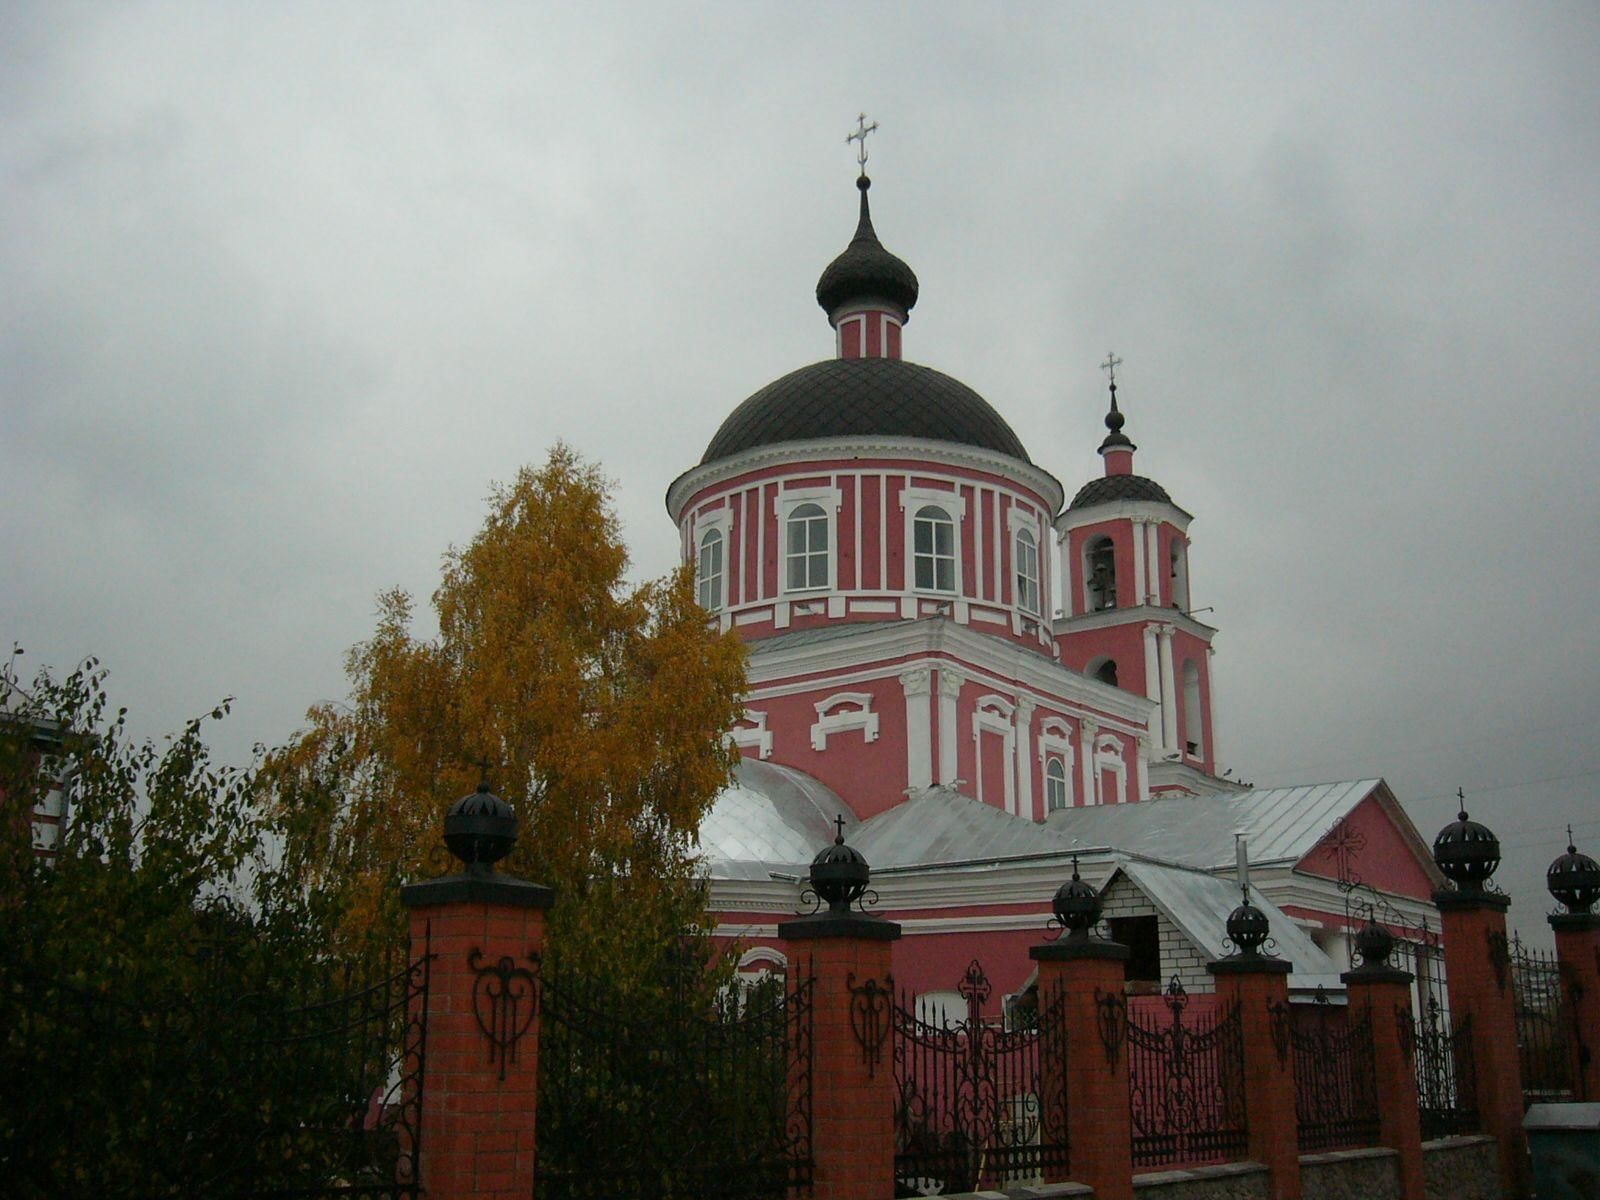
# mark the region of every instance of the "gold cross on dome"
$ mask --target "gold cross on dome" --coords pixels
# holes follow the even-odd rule
[[[1122,365],[1124,360],[1118,357],[1112,352],[1108,352],[1107,360],[1100,365],[1101,369],[1107,371],[1109,376],[1110,384],[1114,389],[1115,383],[1115,371],[1116,367]]]
[[[864,112],[858,116],[858,130],[846,136],[847,144],[854,142],[859,142],[857,156],[858,166],[863,174],[867,158],[866,141],[867,135],[879,128],[875,120],[868,125]]]

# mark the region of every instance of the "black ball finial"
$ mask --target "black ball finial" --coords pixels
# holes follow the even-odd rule
[[[1361,960],[1363,966],[1376,970],[1387,967],[1389,958],[1394,948],[1394,936],[1370,915],[1368,921],[1357,934],[1355,938],[1355,949]]]
[[[843,834],[844,817],[836,817],[837,833],[833,844],[825,848],[815,856],[810,868],[809,885],[819,900],[827,905],[830,913],[844,916],[866,892],[870,881],[870,867],[860,852],[845,844]]]
[[[1104,907],[1098,891],[1090,884],[1082,880],[1079,873],[1077,856],[1074,854],[1071,878],[1060,886],[1053,897],[1052,906],[1056,920],[1068,933],[1069,940],[1082,940],[1088,938],[1092,929],[1098,924]]]
[[[1547,887],[1552,896],[1572,914],[1589,914],[1600,897],[1600,864],[1592,857],[1577,850],[1569,825],[1567,851],[1551,863],[1547,871]]]
[[[1435,862],[1441,872],[1462,892],[1479,892],[1501,862],[1501,847],[1495,834],[1482,824],[1469,819],[1465,806],[1464,793],[1457,789],[1461,804],[1457,820],[1444,827],[1435,839],[1433,850]]]
[[[445,818],[445,842],[450,851],[465,864],[468,874],[482,876],[492,874],[494,864],[510,853],[517,840],[517,819],[511,806],[491,791],[489,782],[485,778],[475,790],[455,802]]]
[[[1247,895],[1229,915],[1225,925],[1227,937],[1236,948],[1240,956],[1252,958],[1259,956],[1261,948],[1270,935],[1270,924],[1264,912],[1250,903]]]

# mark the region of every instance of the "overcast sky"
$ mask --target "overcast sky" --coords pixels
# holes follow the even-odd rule
[[[1115,348],[1137,463],[1192,513],[1194,602],[1215,608],[1219,748],[1241,777],[1265,784],[1385,775],[1431,839],[1458,785],[1503,839],[1518,925],[1543,927],[1542,873],[1569,819],[1600,854],[1600,635],[1596,634],[1600,211],[1600,12],[1595,5],[869,5],[28,4],[10,0],[0,11],[0,486],[5,510],[0,632],[58,671],[97,653],[142,731],[156,733],[232,694],[238,702],[218,746],[233,760],[290,735],[310,702],[343,696],[342,652],[371,630],[376,592],[395,585],[429,596],[445,546],[473,536],[490,486],[564,439],[608,470],[638,578],[669,570],[677,542],[661,498],[738,401],[774,377],[833,352],[813,284],[855,227],[854,159],[844,140],[859,109],[882,124],[870,143],[876,229],[923,283],[905,354],[977,387],[1070,492],[1098,470],[1106,350]]]

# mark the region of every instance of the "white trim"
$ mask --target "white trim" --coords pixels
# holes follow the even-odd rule
[[[1171,503],[1152,500],[1121,499],[1081,508],[1068,508],[1057,515],[1054,522],[1058,531],[1064,533],[1109,522],[1130,521],[1136,516],[1160,523],[1170,524],[1184,532],[1193,518],[1191,514]]]
[[[1094,740],[1100,728],[1097,722],[1090,718],[1080,718],[1079,723],[1079,736],[1080,748],[1079,761],[1081,769],[1081,786],[1082,804],[1087,806],[1099,803],[1098,773],[1094,770]]]
[[[873,695],[865,692],[840,692],[814,704],[819,719],[810,727],[812,749],[818,751],[825,751],[829,735],[861,729],[866,742],[875,742],[879,735],[879,715],[871,711]],[[856,705],[860,707],[837,713],[830,711],[841,705]]]
[[[1002,771],[1004,811],[1016,815],[1016,793],[1014,784],[1016,755],[1014,715],[1018,706],[999,695],[991,693],[978,698],[971,717],[972,737],[975,744],[975,798],[984,803],[983,757],[981,734],[986,731],[1001,734],[1003,753]]]
[[[1107,801],[1103,795],[1100,802],[1127,803],[1127,767],[1124,748],[1121,739],[1111,733],[1104,733],[1095,739],[1094,766],[1097,786],[1104,772],[1109,772],[1115,777],[1115,801]]]
[[[932,737],[932,673],[928,664],[919,665],[898,675],[905,696],[907,743],[907,783],[909,788],[924,788],[933,784]]]
[[[837,486],[781,488],[776,501],[779,550],[778,559],[778,592],[785,596],[812,596],[836,590],[838,574],[838,519],[843,499]],[[822,584],[803,588],[790,588],[788,580],[789,545],[788,526],[795,510],[807,504],[816,504],[822,509],[826,521],[827,563],[826,581]]]
[[[967,681],[966,676],[956,669],[939,662],[938,667],[939,708],[939,761],[938,782],[954,788],[958,778],[958,747],[956,731],[960,691]]]
[[[1015,729],[1013,763],[1016,780],[1016,813],[1030,819],[1034,819],[1032,778],[1033,766],[1031,751],[1032,721],[1038,705],[1026,697],[1020,697],[1016,705],[1014,721]]]
[[[773,733],[767,727],[768,715],[767,711],[752,711],[747,709],[741,720],[751,723],[752,728],[741,728],[736,724],[729,736],[731,741],[740,749],[753,748],[757,750],[759,758],[763,760],[770,759],[773,748]]]

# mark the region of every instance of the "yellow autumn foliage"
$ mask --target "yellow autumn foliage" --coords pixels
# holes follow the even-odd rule
[[[735,761],[724,735],[739,713],[745,684],[743,650],[736,638],[713,631],[696,602],[689,567],[636,587],[624,580],[627,558],[600,470],[558,444],[544,464],[491,491],[489,517],[469,546],[448,550],[434,602],[440,633],[429,640],[413,635],[411,598],[398,590],[381,596],[376,631],[347,655],[351,701],[311,708],[308,728],[266,760],[261,778],[272,795],[285,861],[305,888],[338,897],[341,936],[353,943],[396,942],[403,936],[398,884],[454,870],[441,842],[444,812],[486,772],[496,792],[513,805],[522,824],[518,846],[499,869],[554,886],[560,898],[552,916],[551,951],[578,971],[649,972],[682,931],[703,916],[703,894],[690,855],[693,833]]]

